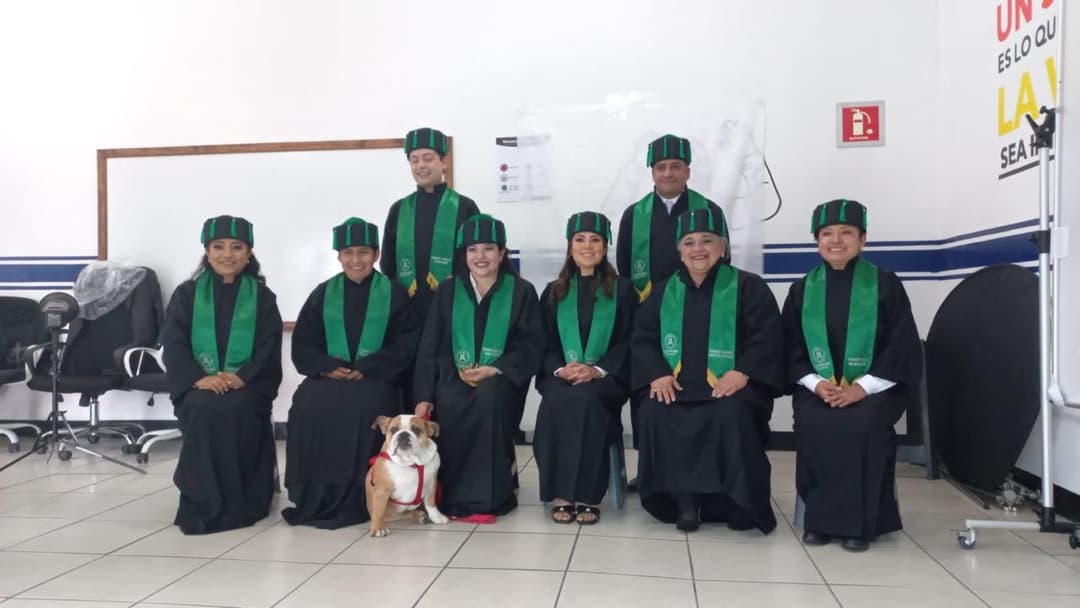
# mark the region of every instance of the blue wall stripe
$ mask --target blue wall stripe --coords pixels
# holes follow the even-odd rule
[[[898,273],[910,272],[933,273],[1005,263],[1016,263],[1037,259],[1037,252],[1029,234],[1019,234],[989,240],[941,249],[880,251],[872,250],[865,251],[865,257],[878,265]],[[767,252],[764,259],[764,271],[766,275],[789,274],[805,274],[822,261],[816,250],[792,252]],[[879,243],[872,243],[876,248]]]
[[[0,285],[0,291],[69,291],[73,288],[70,283],[65,285]]]
[[[1027,220],[935,240],[913,241],[871,241],[865,254],[868,259],[883,267],[898,273],[932,274],[1005,263],[1022,263],[1037,259],[1037,253],[1029,233],[1002,236],[959,245],[953,243],[1037,226],[1037,220]],[[26,290],[69,289],[80,271],[86,264],[78,260],[92,261],[95,256],[38,256],[34,257],[0,257],[0,264],[0,290]],[[797,244],[764,244],[764,275],[771,282],[786,282],[792,279],[775,275],[803,275],[821,262],[815,244],[811,241]],[[905,278],[905,280],[950,280],[964,276],[955,274],[945,277],[923,276]],[[510,249],[511,260],[520,270],[520,251]],[[58,263],[35,264],[17,263],[53,260]],[[16,285],[24,283],[48,283],[48,286]],[[926,249],[902,249],[905,247],[930,247]],[[795,251],[779,251],[783,249],[795,249]]]
[[[1035,228],[1038,224],[1037,218],[1008,224],[953,236],[938,240],[904,241],[870,241],[870,245],[877,247],[930,246],[942,246],[961,241],[1010,231],[1022,228]],[[806,242],[785,244],[781,243],[765,244],[764,249],[816,248],[813,238],[808,233]]]
[[[89,261],[96,260],[97,256],[13,256],[0,256],[0,262],[7,261],[15,261],[19,262],[24,261],[39,261],[62,260],[85,260]]]
[[[73,264],[0,264],[0,283],[51,282],[74,282],[79,272],[87,265],[79,263]]]

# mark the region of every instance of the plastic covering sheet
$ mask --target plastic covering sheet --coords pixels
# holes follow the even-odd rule
[[[507,223],[510,248],[520,249],[521,272],[539,288],[556,277],[566,256],[565,221],[573,213],[586,210],[603,212],[611,219],[616,233],[623,211],[653,189],[651,171],[646,165],[647,144],[667,132],[690,139],[692,151],[690,186],[723,207],[730,226],[733,265],[760,274],[763,269],[763,239],[762,218],[774,208],[776,200],[764,166],[765,134],[765,105],[760,99],[710,99],[699,102],[672,101],[631,94],[610,94],[601,104],[568,107],[530,109],[520,113],[517,126],[517,155],[521,176],[514,197],[502,197],[493,212]],[[614,245],[608,257],[615,264]]]
[[[73,295],[80,305],[80,317],[89,320],[94,320],[110,312],[125,301],[135,288],[143,279],[147,270],[142,267],[121,264],[116,262],[100,261],[90,263],[79,274],[74,285]]]

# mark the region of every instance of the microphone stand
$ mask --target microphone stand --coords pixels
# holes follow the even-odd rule
[[[67,440],[61,437],[61,424],[69,438],[72,448],[146,475],[143,469],[83,446],[78,440],[76,433],[67,420],[64,411],[59,409],[60,393],[58,384],[63,346],[60,336],[68,330],[50,327],[50,343],[40,346],[52,350],[52,357],[50,363],[52,387],[52,409],[46,421],[47,426],[51,421],[51,429],[39,435],[31,449],[14,460],[0,467],[1,472],[32,455],[48,453],[47,463],[51,458],[55,451],[60,461],[69,461],[73,453],[68,449]],[[32,349],[27,352],[27,359],[31,356]]]

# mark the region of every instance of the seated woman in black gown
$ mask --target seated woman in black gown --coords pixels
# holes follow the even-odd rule
[[[619,277],[607,257],[611,234],[609,218],[593,211],[571,215],[567,226],[568,252],[558,279],[548,284],[541,297],[547,346],[542,368],[535,384],[543,397],[539,407],[533,448],[539,471],[541,501],[553,503],[551,516],[554,522],[592,524],[599,520],[599,505],[608,485],[610,473],[609,443],[621,432],[620,411],[629,396],[629,339],[637,299],[630,281]]]
[[[177,286],[168,306],[161,338],[173,405],[184,438],[173,479],[181,494],[175,522],[185,534],[201,534],[248,526],[267,516],[275,487],[276,454],[271,419],[272,404],[281,381],[281,346],[282,322],[274,294],[266,286],[253,251],[253,227],[245,218],[226,216],[207,219],[200,236],[206,253],[193,278]]]
[[[416,416],[432,415],[440,423],[439,448],[441,463],[439,478],[442,489],[440,511],[451,517],[489,516],[507,513],[516,507],[516,464],[513,437],[520,421],[529,384],[539,368],[544,346],[542,315],[533,285],[518,276],[507,255],[505,227],[501,221],[482,213],[469,218],[457,232],[457,255],[464,257],[463,272],[440,283],[423,330],[416,363],[414,388]]]
[[[817,206],[812,215],[812,228],[823,262],[804,278],[792,284],[783,308],[789,389],[793,391],[794,428],[797,454],[796,487],[806,506],[803,539],[807,545],[822,545],[837,537],[848,551],[865,551],[876,536],[902,528],[895,492],[895,425],[910,402],[916,398],[921,372],[922,352],[909,301],[902,284],[894,273],[878,268],[860,255],[866,241],[866,208],[856,201],[839,199]]]
[[[333,229],[333,244],[343,271],[315,288],[303,306],[292,334],[292,359],[298,371],[306,377],[295,392],[289,413],[285,485],[294,505],[281,512],[288,524],[305,524],[331,530],[369,520],[363,487],[370,457],[378,452],[382,437],[371,425],[378,415],[394,416],[400,412],[400,389],[411,368],[421,330],[404,288],[373,269],[379,257],[378,227],[359,218],[351,218]]]
[[[657,287],[637,312],[632,342],[633,389],[649,387],[649,395],[640,408],[639,491],[644,508],[660,521],[676,523],[679,530],[695,531],[702,521],[726,521],[729,528],[741,531],[755,527],[768,534],[777,525],[770,503],[770,465],[764,450],[773,401],[783,388],[783,331],[776,299],[760,276],[734,268],[728,262],[727,224],[721,211],[702,209],[685,212],[677,220],[677,244],[683,265],[671,278]]]

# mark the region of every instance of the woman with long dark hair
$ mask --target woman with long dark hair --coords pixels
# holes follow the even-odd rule
[[[606,257],[611,239],[610,220],[601,213],[583,212],[570,216],[567,226],[567,257],[558,278],[547,286],[541,297],[547,343],[543,363],[536,385],[543,398],[539,406],[534,443],[534,453],[539,470],[541,500],[553,503],[551,518],[557,523],[595,524],[599,519],[599,506],[609,481],[610,459],[608,445],[622,430],[619,418],[621,408],[629,396],[629,343],[637,297],[629,280],[621,278]]]
[[[511,264],[506,247],[506,231],[502,222],[484,213],[469,218],[457,232],[456,247],[465,260],[465,271],[440,283],[420,341],[414,382],[415,414],[422,416],[433,414],[440,424],[439,447],[441,462],[439,477],[442,487],[440,510],[451,517],[505,514],[518,505],[514,490],[517,486],[513,437],[521,418],[529,384],[539,367],[545,338],[535,288],[519,276]]]
[[[200,236],[206,252],[194,276],[176,288],[168,306],[161,338],[173,405],[184,439],[173,479],[181,494],[175,522],[184,534],[202,534],[248,526],[267,516],[273,494],[276,457],[270,411],[282,377],[281,364],[282,323],[274,293],[267,288],[253,251],[253,225],[243,218],[224,215],[206,220]]]

